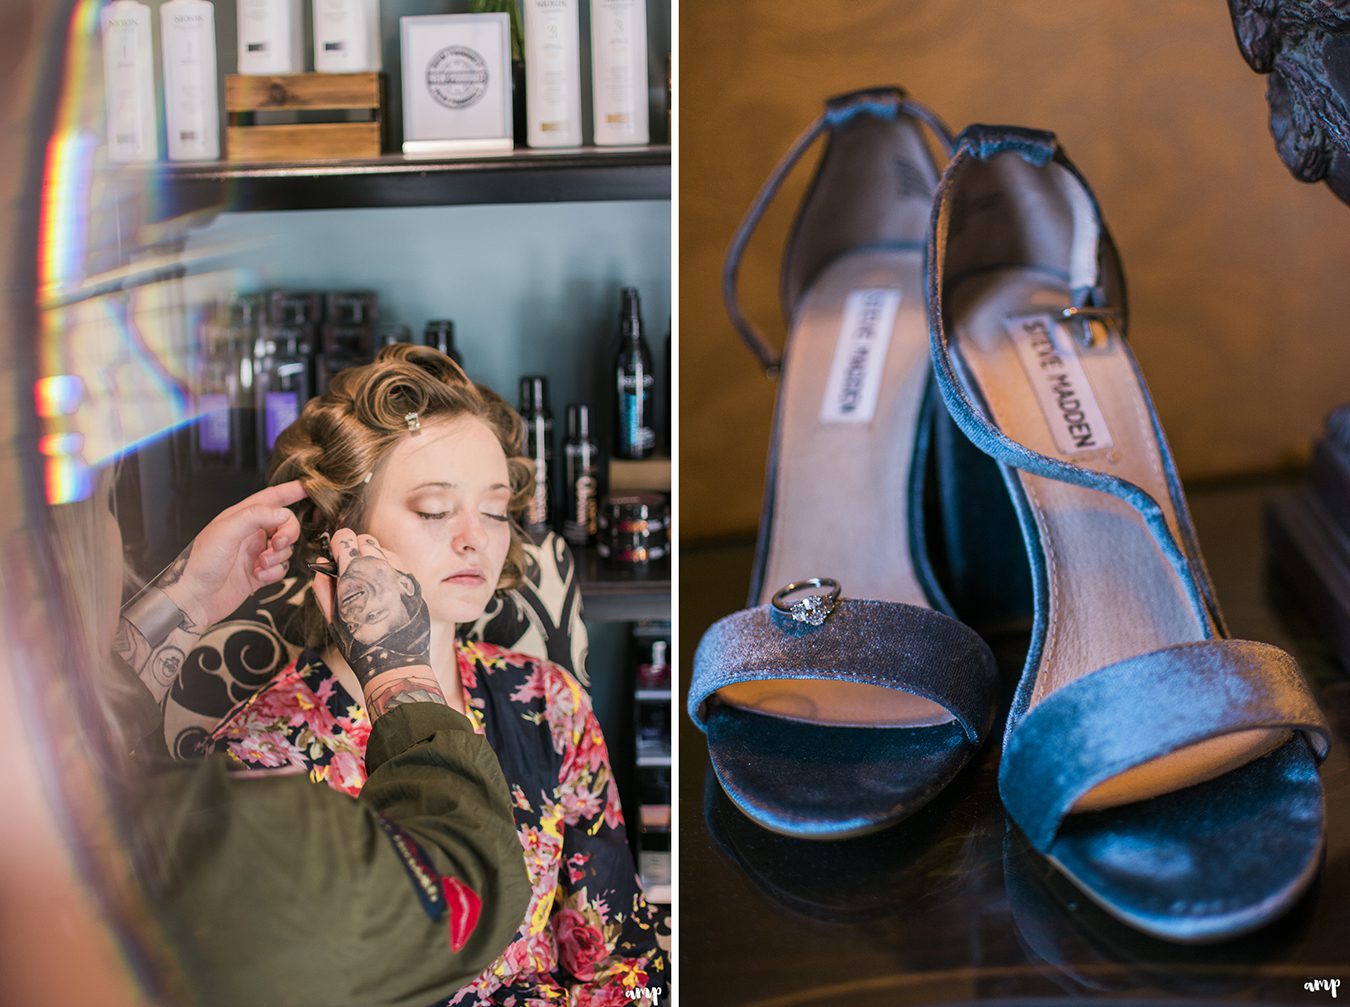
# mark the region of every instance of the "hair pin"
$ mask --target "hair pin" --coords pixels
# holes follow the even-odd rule
[[[416,433],[420,430],[421,424],[419,415],[415,412],[410,412],[405,415],[404,419],[407,424],[409,432]]]
[[[373,470],[369,472],[367,472],[363,480],[362,480],[364,484],[369,484],[373,476]]]

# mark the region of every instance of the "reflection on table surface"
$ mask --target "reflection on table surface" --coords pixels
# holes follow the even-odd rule
[[[1186,947],[1149,939],[1103,913],[1032,850],[1003,812],[995,784],[1001,739],[996,731],[976,759],[939,798],[913,818],[883,833],[838,843],[805,842],[762,831],[737,811],[715,783],[702,736],[685,718],[681,724],[680,839],[680,996],[688,1004],[802,1007],[856,1002],[893,1004],[1062,1003],[1106,998],[1137,1004],[1330,1003],[1331,993],[1305,991],[1307,980],[1340,978],[1340,993],[1350,995],[1350,677],[1298,613],[1270,591],[1262,570],[1261,501],[1281,485],[1273,482],[1199,489],[1189,494],[1202,545],[1234,637],[1269,641],[1290,650],[1303,666],[1334,729],[1334,748],[1323,768],[1329,841],[1323,870],[1313,887],[1285,918],[1258,932],[1217,946]],[[681,671],[686,692],[694,646],[711,621],[744,606],[753,542],[683,549],[681,561]],[[1025,654],[1025,639],[994,644],[1005,681],[1004,708]]]

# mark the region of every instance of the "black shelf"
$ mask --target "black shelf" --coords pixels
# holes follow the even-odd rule
[[[666,144],[626,148],[577,148],[557,151],[524,149],[470,158],[409,158],[397,153],[366,160],[289,162],[262,164],[220,162],[163,164],[152,167],[126,169],[128,181],[150,184],[179,212],[213,207],[230,212],[630,200],[669,200],[671,191],[671,149]]]
[[[588,621],[605,622],[632,622],[657,619],[669,620],[671,616],[671,570],[669,556],[641,567],[628,567],[613,565],[602,559],[592,547],[571,546],[577,565],[578,580],[583,600],[583,615]]]

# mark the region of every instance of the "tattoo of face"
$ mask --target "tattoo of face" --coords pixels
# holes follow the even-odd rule
[[[179,555],[152,583],[161,588],[176,584],[182,577],[186,569],[195,542],[194,538]]]
[[[378,682],[369,687],[366,694],[366,709],[368,717],[373,721],[398,705],[416,702],[428,702],[447,705],[444,695],[434,678],[423,676],[412,675],[408,676],[392,676],[388,682]]]
[[[398,571],[383,558],[361,556],[351,560],[336,583],[334,628],[341,651],[363,686],[378,675],[393,669],[429,665],[430,637],[430,615],[415,578]]]

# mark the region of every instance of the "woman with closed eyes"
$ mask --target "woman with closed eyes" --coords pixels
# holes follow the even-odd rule
[[[315,780],[354,796],[364,783],[363,755],[370,719],[404,695],[367,695],[363,708],[361,685],[390,648],[418,645],[399,638],[423,604],[429,613],[432,679],[415,684],[465,714],[496,752],[509,786],[533,897],[514,941],[497,961],[448,1001],[452,1004],[606,1004],[626,1002],[625,990],[664,984],[664,954],[657,945],[658,916],[642,898],[603,739],[586,694],[570,674],[556,665],[481,643],[457,642],[456,629],[479,619],[495,592],[518,583],[524,558],[522,530],[514,518],[532,495],[533,469],[519,453],[521,420],[498,396],[473,384],[447,356],[429,348],[398,345],[385,348],[373,364],[343,371],[278,440],[269,475],[273,484],[297,478],[306,490],[297,557],[315,570],[316,590],[331,596],[319,543],[324,532],[351,527],[358,535],[333,539],[332,552],[347,572],[333,600],[336,616],[331,634],[313,599],[306,602],[309,648],[274,682],[216,730],[214,744],[250,767],[305,768]],[[387,564],[371,563],[368,577],[360,554],[382,549],[400,556],[401,577]]]

